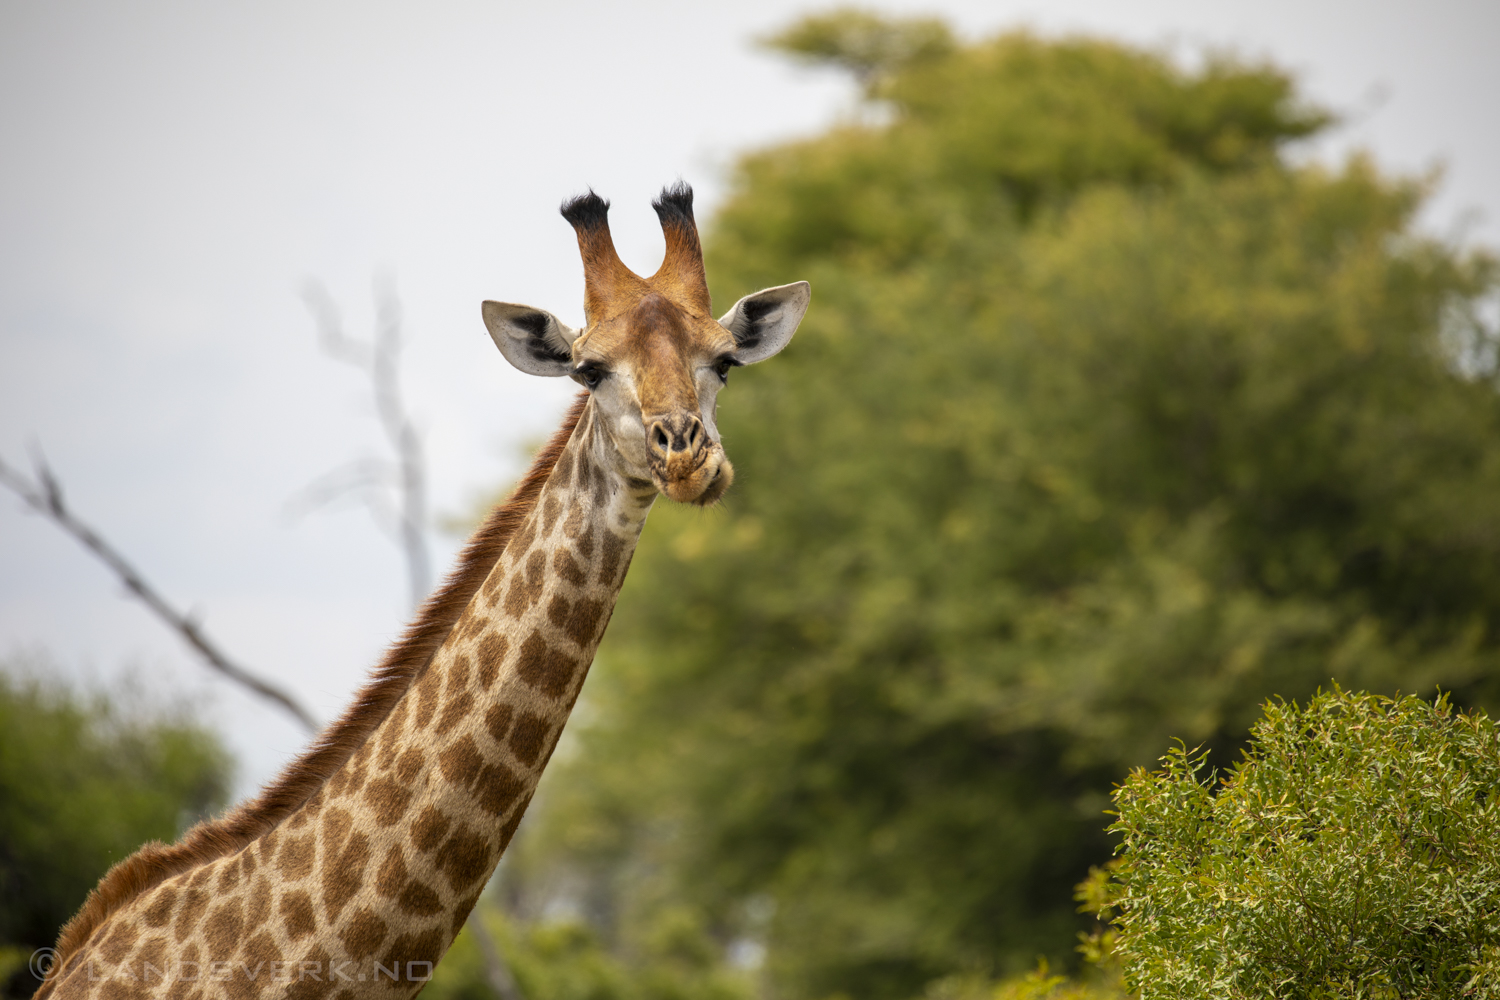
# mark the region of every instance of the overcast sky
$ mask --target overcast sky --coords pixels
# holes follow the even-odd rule
[[[571,231],[555,213],[558,202],[590,185],[614,201],[613,226],[625,262],[648,274],[662,254],[650,196],[680,175],[697,188],[700,220],[710,216],[737,153],[819,129],[851,112],[853,89],[835,74],[792,67],[754,48],[752,39],[812,7],[802,2],[380,2],[376,0],[84,3],[73,0],[0,0],[0,455],[15,464],[40,444],[66,484],[70,501],[241,660],[293,689],[326,719],[339,709],[404,621],[406,596],[400,555],[358,507],[288,518],[287,502],[316,477],[380,447],[366,390],[357,373],[322,356],[298,289],[310,278],[326,284],[354,334],[369,334],[374,277],[388,275],[405,306],[407,396],[424,430],[438,514],[461,515],[516,474],[526,445],[549,432],[572,388],[510,370],[485,336],[477,307],[484,297],[527,302],[580,321],[581,271]],[[1046,35],[1083,32],[1164,47],[1186,61],[1212,47],[1269,57],[1296,72],[1308,95],[1345,115],[1345,123],[1304,154],[1332,161],[1363,147],[1390,171],[1446,171],[1422,225],[1444,237],[1500,243],[1499,4],[1491,0],[1304,0],[876,3],[884,11],[941,13],[971,39],[1026,25]],[[303,734],[273,710],[211,677],[68,538],[0,493],[0,658],[45,656],[63,674],[108,679],[130,670],[152,689],[198,700],[241,759],[240,789],[253,788],[301,746]],[[436,563],[446,566],[459,539],[439,534]]]

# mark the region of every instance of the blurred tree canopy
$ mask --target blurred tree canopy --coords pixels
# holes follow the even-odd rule
[[[25,957],[34,949],[53,945],[61,925],[71,918],[108,868],[149,840],[174,841],[182,830],[225,805],[233,762],[215,735],[179,712],[163,714],[143,711],[120,692],[81,692],[27,678],[10,663],[0,665],[0,950],[19,959],[0,986],[6,996],[29,997],[40,982],[27,972]]]
[[[1158,54],[1104,41],[1011,35],[963,45],[924,22],[883,22],[849,12],[795,24],[771,43],[875,77],[885,114],[741,159],[728,200],[707,229],[708,271],[721,307],[754,288],[808,278],[816,295],[796,341],[771,364],[733,374],[718,420],[741,477],[720,511],[659,507],[652,516],[577,722],[512,867],[518,883],[563,884],[623,955],[661,911],[690,912],[726,948],[761,947],[776,997],[912,997],[944,975],[1021,972],[1041,954],[1068,963],[1080,927],[1071,887],[1111,852],[1103,830],[1110,786],[1179,739],[1225,753],[1240,745],[1268,695],[1301,698],[1330,681],[1385,694],[1444,687],[1458,704],[1500,707],[1500,427],[1495,328],[1484,319],[1500,287],[1491,256],[1422,236],[1412,223],[1425,189],[1356,157],[1336,169],[1288,157],[1287,147],[1330,123],[1280,68],[1218,56],[1189,71]]]

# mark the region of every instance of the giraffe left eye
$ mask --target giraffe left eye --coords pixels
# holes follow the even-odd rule
[[[733,360],[726,357],[719,360],[715,367],[715,370],[721,380],[727,382],[727,377],[730,369],[736,366]]]

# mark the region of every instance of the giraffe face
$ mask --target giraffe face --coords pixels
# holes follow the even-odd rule
[[[810,302],[810,287],[805,281],[766,289],[743,298],[719,320],[711,318],[689,189],[666,191],[656,204],[667,238],[667,255],[659,272],[646,280],[627,270],[615,254],[604,219],[608,204],[592,194],[564,205],[564,213],[577,229],[585,265],[587,326],[575,331],[543,309],[485,301],[482,314],[495,344],[514,366],[532,375],[573,378],[590,392],[596,420],[607,432],[620,474],[649,482],[673,500],[707,506],[717,502],[733,480],[732,466],[724,452],[715,419],[718,394],[733,368],[770,358],[789,342]]]

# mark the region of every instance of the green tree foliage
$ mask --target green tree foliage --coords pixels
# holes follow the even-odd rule
[[[1424,191],[1357,158],[1336,169],[1298,164],[1284,149],[1328,121],[1278,68],[1218,58],[1193,71],[1124,45],[1013,34],[901,65],[880,87],[887,115],[745,157],[707,237],[709,273],[721,305],[756,287],[809,278],[815,299],[796,341],[774,362],[733,374],[718,420],[741,477],[723,510],[658,509],[652,516],[567,752],[555,763],[525,849],[532,870],[568,865],[592,886],[582,904],[619,949],[664,906],[692,905],[717,941],[760,941],[777,996],[906,997],[954,973],[1021,974],[1042,954],[1066,964],[1080,927],[1070,888],[1110,852],[1102,826],[1110,785],[1178,739],[1227,751],[1239,746],[1267,696],[1304,697],[1329,681],[1375,691],[1450,689],[1461,704],[1500,704],[1500,413],[1492,329],[1476,319],[1498,282],[1490,257],[1419,236],[1411,223]]]
[[[1137,769],[1116,793],[1120,853],[1101,900],[1118,929],[1112,946],[1130,984],[1144,1000],[1153,998],[1500,997],[1500,731],[1484,713],[1453,712],[1446,700],[1392,699],[1334,691],[1314,697],[1305,708],[1276,702],[1253,728],[1247,756],[1221,777],[1208,767],[1206,754],[1175,748],[1155,773]]]
[[[181,713],[146,713],[132,708],[119,694],[83,693],[25,678],[7,668],[0,670],[0,942],[17,954],[52,945],[62,924],[69,920],[107,869],[149,840],[173,841],[183,829],[225,804],[232,761],[216,736]],[[22,964],[4,985],[7,996],[30,996],[38,984]]]
[[[824,14],[809,16],[764,39],[763,45],[811,64],[832,64],[853,73],[873,96],[890,76],[916,63],[934,61],[951,53],[956,45],[946,22],[934,18],[890,19],[856,8],[844,8]]]
[[[506,919],[487,901],[482,901],[478,909],[492,935],[504,945],[504,957],[525,1000],[749,1000],[753,994],[748,976],[726,967],[714,942],[703,933],[701,922],[680,910],[657,913],[654,924],[636,938],[643,947],[625,956],[606,948],[593,928],[572,919],[525,923]],[[435,971],[432,983],[422,993],[430,1000],[495,1000],[495,992],[486,981],[481,954],[471,931],[465,928]]]

